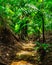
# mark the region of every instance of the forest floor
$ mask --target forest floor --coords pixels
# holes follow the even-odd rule
[[[1,65],[2,62],[3,64],[4,65],[4,64],[9,65],[48,65],[46,64],[51,65],[52,65],[52,32],[48,32],[45,34],[46,42],[46,43],[50,44],[49,50],[50,49],[48,53],[46,53],[46,54],[43,61],[41,63],[40,58],[40,56],[38,52],[36,52],[38,51],[33,49],[36,47],[36,43],[35,45],[34,41],[18,41],[18,42],[14,39],[13,35],[12,37],[10,33],[4,34],[3,32],[1,33],[0,34],[0,65]]]

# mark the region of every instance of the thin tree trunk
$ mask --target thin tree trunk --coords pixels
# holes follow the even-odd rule
[[[44,35],[45,29],[44,25],[45,21],[44,16],[44,10],[43,12],[44,8],[44,0],[42,0],[42,8],[41,9],[42,13],[41,11],[42,15],[42,30],[43,40],[43,44],[45,41],[45,35],[44,37],[45,33]]]
[[[42,29],[43,41],[44,44],[45,40],[45,36],[44,31],[45,33],[44,26],[44,16],[42,12]]]

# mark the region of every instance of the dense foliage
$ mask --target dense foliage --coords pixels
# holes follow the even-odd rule
[[[44,15],[44,19],[45,27],[45,31],[52,30],[52,0],[44,0],[44,3],[43,0],[0,0],[0,16],[2,16],[2,18],[6,20],[7,25],[9,25],[12,30],[16,33],[21,34],[22,30],[24,30],[27,34],[31,35],[29,34],[36,34],[37,36],[38,32],[42,33],[42,12]],[[0,20],[1,23],[0,24],[1,26],[2,21]]]

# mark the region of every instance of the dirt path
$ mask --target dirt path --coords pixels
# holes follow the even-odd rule
[[[35,51],[34,49],[36,46],[36,44],[33,44],[33,41],[23,41],[25,42],[19,41],[18,42],[14,39],[13,35],[12,37],[10,33],[7,33],[7,35],[2,33],[5,33],[3,32],[1,33],[0,34],[0,63],[3,63],[7,65],[41,65],[41,62],[39,63],[40,56],[39,55],[36,49]],[[52,65],[52,33],[51,32],[49,36],[49,34],[45,34],[46,39],[46,43],[47,43],[51,44],[51,47],[49,48],[50,50],[45,57],[45,59],[43,61],[42,65],[48,65],[46,64],[51,65]]]

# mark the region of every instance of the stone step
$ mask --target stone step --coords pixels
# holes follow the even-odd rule
[[[23,43],[23,46],[22,46],[24,50],[26,50],[31,51],[35,49],[33,48],[37,46],[36,45],[35,43],[34,45],[32,41],[28,42],[27,44]]]
[[[20,61],[14,61],[10,64],[13,65],[34,65],[26,61],[22,60]]]
[[[38,60],[39,57],[37,51],[30,51],[32,52],[28,51],[25,51],[21,50],[21,51],[16,53],[16,57],[14,58],[18,59],[29,60],[27,59],[32,60]]]

